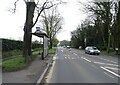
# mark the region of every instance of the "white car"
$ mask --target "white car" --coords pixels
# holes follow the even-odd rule
[[[99,50],[94,46],[89,46],[85,48],[85,53],[90,54],[95,54],[99,55],[100,54],[100,50]]]

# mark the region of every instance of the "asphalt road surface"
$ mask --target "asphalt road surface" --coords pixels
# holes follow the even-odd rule
[[[57,51],[55,56],[52,58],[54,59],[53,64],[47,76],[46,77],[46,83],[118,83],[118,81],[120,77],[119,71],[118,58],[116,57],[107,56],[99,55],[91,55],[85,54],[83,50],[71,49],[70,49],[59,47]]]

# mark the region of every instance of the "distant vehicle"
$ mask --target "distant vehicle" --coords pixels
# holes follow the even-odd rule
[[[67,48],[70,48],[70,46],[67,46]]]
[[[94,46],[89,46],[85,48],[85,53],[88,54],[95,54],[99,55],[100,54],[100,50],[99,50]]]

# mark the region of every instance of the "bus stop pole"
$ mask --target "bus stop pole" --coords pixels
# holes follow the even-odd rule
[[[42,56],[42,60],[44,60],[44,36],[43,38],[43,47]]]

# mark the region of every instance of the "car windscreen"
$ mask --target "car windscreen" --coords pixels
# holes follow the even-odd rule
[[[97,50],[97,48],[95,47],[91,48],[94,50]]]

